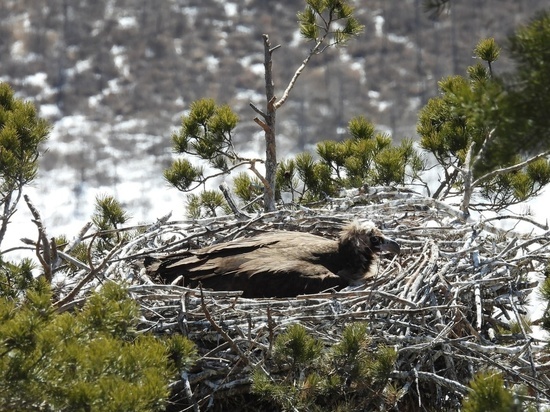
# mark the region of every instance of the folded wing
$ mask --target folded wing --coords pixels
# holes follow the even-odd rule
[[[195,251],[190,251],[162,258],[158,261],[146,263],[149,272],[155,273],[165,281],[170,281],[179,276],[183,276],[185,286],[197,287],[199,283],[205,288],[217,290],[243,290],[243,297],[288,297],[311,293],[316,293],[333,288],[339,289],[348,285],[349,281],[337,275],[339,265],[337,259],[339,242],[306,233],[288,232],[271,232],[257,236],[214,245]]]

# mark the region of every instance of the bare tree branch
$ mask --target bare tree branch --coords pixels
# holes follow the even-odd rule
[[[254,111],[264,118],[268,115],[260,109],[254,104],[251,102],[250,101],[249,105]]]
[[[37,226],[39,239],[36,243],[36,255],[41,264],[44,271],[44,275],[48,283],[51,283],[52,277],[52,267],[50,245],[46,235],[46,231],[38,211],[31,201],[28,195],[24,195],[24,199],[33,217],[33,222]],[[42,247],[42,252],[40,251],[40,247]]]
[[[230,191],[226,183],[219,184],[219,188],[226,200],[233,213],[237,218],[242,219],[242,218],[246,219],[250,219],[250,216],[247,215],[240,210],[237,206],[233,198],[230,193]]]
[[[317,41],[315,45],[310,51],[302,63],[295,72],[287,87],[283,93],[282,97],[275,103],[275,109],[277,109],[285,103],[289,96],[291,91],[295,85],[297,80],[302,73],[305,68],[310,60],[312,56],[319,53],[320,46],[321,46],[330,32],[326,31],[319,41]],[[325,47],[321,52],[327,48]]]

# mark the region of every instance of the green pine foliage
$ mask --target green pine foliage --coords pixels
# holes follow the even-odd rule
[[[96,199],[95,212],[92,217],[92,221],[100,233],[98,236],[100,240],[97,245],[97,250],[100,251],[110,250],[114,248],[116,244],[128,239],[127,236],[123,235],[118,229],[131,218],[130,217],[119,202],[112,196],[106,195],[104,196],[98,196]]]
[[[190,194],[187,199],[187,214],[190,218],[197,219],[207,217],[216,217],[221,211],[226,214],[230,213],[230,210],[223,196],[219,191],[210,190],[206,190],[196,194]]]
[[[390,390],[389,378],[398,354],[392,349],[382,346],[374,347],[367,334],[365,325],[351,324],[344,329],[340,341],[328,348],[320,341],[311,336],[302,325],[294,324],[275,339],[273,358],[276,366],[273,370],[285,371],[284,374],[267,374],[263,369],[257,369],[253,376],[252,392],[277,406],[276,410],[310,410],[323,411],[346,410],[378,410],[384,403],[386,389]]]
[[[550,148],[550,136],[548,132],[550,128],[550,79],[550,55],[548,51],[548,45],[550,41],[550,11],[544,11],[537,14],[529,23],[519,27],[509,38],[509,45],[510,54],[516,65],[516,70],[510,82],[510,98],[511,106],[510,115],[514,120],[514,124],[510,125],[511,129],[516,135],[511,135],[507,142],[510,147],[534,154]]]
[[[16,299],[20,297],[23,291],[27,290],[32,285],[34,281],[33,273],[32,272],[36,265],[31,259],[27,258],[22,259],[18,262],[5,261],[2,255],[0,255],[0,296],[4,296],[12,299]]]
[[[0,221],[0,246],[5,235],[10,219],[15,212],[19,200],[22,194],[23,187],[35,179],[37,174],[39,151],[40,145],[47,140],[50,128],[46,121],[38,117],[36,109],[30,102],[25,102],[14,97],[13,91],[7,83],[0,82],[0,208],[1,212]]]
[[[245,210],[255,210],[261,205],[266,212],[275,211],[275,197],[285,183],[277,176],[278,165],[277,158],[275,129],[276,111],[286,102],[300,75],[312,57],[322,53],[328,48],[346,43],[360,33],[364,28],[354,16],[354,8],[345,0],[306,0],[305,9],[297,14],[300,32],[304,38],[314,42],[307,55],[295,72],[279,100],[275,95],[272,77],[272,54],[279,46],[271,48],[268,35],[263,35],[265,51],[266,106],[263,110],[251,103],[251,107],[258,115],[254,120],[262,128],[265,137],[266,151],[265,159],[244,158],[239,155],[234,146],[233,132],[238,122],[238,116],[226,105],[220,106],[214,100],[205,98],[192,103],[189,114],[183,117],[180,130],[172,136],[173,146],[176,153],[198,158],[214,170],[205,172],[205,167],[195,165],[188,157],[176,159],[170,167],[164,171],[164,177],[172,185],[185,193],[204,185],[207,180],[217,176],[228,174],[235,169],[246,165],[262,185],[263,197],[251,199],[254,193],[246,188],[244,180],[238,181],[237,195],[245,202]],[[326,166],[316,164],[315,169],[317,176],[322,176],[326,179],[314,190],[319,193],[329,191],[326,186],[330,172]],[[192,214],[195,215],[202,206],[196,202],[201,200],[194,197]],[[264,176],[256,167],[257,162],[265,165]],[[295,190],[291,178],[290,189]],[[300,197],[306,196],[305,189]],[[313,183],[308,181],[310,189]],[[248,204],[251,200],[256,204]]]
[[[290,364],[291,370],[300,374],[302,369],[311,365],[320,358],[322,351],[322,343],[310,336],[302,325],[294,324],[284,333],[278,336],[274,345],[274,350],[276,358],[280,363]]]
[[[550,140],[548,136],[550,125],[547,113],[550,109],[550,79],[547,68],[550,62],[546,47],[550,38],[550,13],[544,12],[510,36],[507,49],[516,64],[514,73],[499,76],[495,71],[493,65],[502,53],[501,49],[492,38],[481,40],[474,49],[475,56],[484,63],[477,63],[467,69],[467,77],[459,76],[449,77],[438,82],[442,95],[430,100],[420,113],[417,130],[421,138],[421,146],[433,155],[443,170],[439,186],[433,197],[440,198],[460,194],[467,188],[463,171],[472,170],[473,182],[484,199],[471,207],[480,210],[500,210],[536,196],[550,181],[550,165],[545,157],[534,157],[550,151]]]
[[[405,139],[398,145],[394,145],[390,136],[376,132],[374,125],[362,116],[350,120],[348,127],[350,137],[342,141],[328,140],[317,144],[317,157],[307,152],[298,154],[294,159],[288,159],[280,163],[277,176],[277,181],[281,191],[291,192],[293,202],[307,203],[326,199],[326,197],[338,196],[342,189],[358,188],[363,186],[390,185],[402,185],[416,181],[420,172],[426,168],[424,162],[413,146],[412,140]]]
[[[418,180],[419,172],[425,168],[424,162],[413,146],[412,140],[404,138],[399,145],[393,145],[391,137],[382,133],[377,133],[373,124],[361,116],[351,120],[349,124],[350,137],[342,142],[328,140],[318,144],[316,155],[306,152],[280,162],[276,174],[277,198],[281,199],[281,192],[291,192],[292,203],[308,203],[322,201],[329,197],[339,195],[340,190],[360,187],[364,185],[402,185]],[[224,174],[230,172],[229,161],[233,165],[246,161],[235,153],[231,143],[231,131],[235,124],[228,121],[234,118],[229,115],[226,107],[218,107],[212,99],[204,99],[194,103],[188,117],[184,118],[180,132],[173,137],[175,149],[182,153],[195,155],[209,161],[210,165]],[[174,186],[183,191],[192,190],[212,176],[204,178],[204,168],[193,166],[188,159],[177,159],[163,175]],[[263,185],[260,179],[242,171],[233,180],[233,191],[245,206],[246,211],[257,211],[263,206],[259,200],[263,193]],[[206,190],[199,194],[193,194],[188,197],[187,212],[190,217],[195,218],[216,215],[216,208],[227,210],[218,192]]]
[[[124,210],[119,202],[113,196],[100,196],[96,198],[96,210],[92,218],[93,222],[99,230],[109,230],[116,229],[128,221],[130,217],[128,215]]]
[[[82,309],[72,313],[57,313],[52,305],[52,296],[48,285],[40,278],[25,290],[20,300],[3,293],[0,298],[0,410],[34,411],[39,410],[80,411],[146,411],[163,410],[169,393],[169,383],[177,371],[188,369],[196,359],[196,349],[190,341],[180,336],[164,341],[136,331],[139,308],[123,288],[113,283],[106,283],[100,292],[93,294],[87,301]]]
[[[193,343],[181,335],[162,340],[137,330],[139,307],[124,288],[106,280],[98,292],[89,296],[82,307],[59,314],[52,292],[44,277],[33,277],[34,264],[28,258],[13,264],[0,255],[0,410],[119,411],[151,411],[165,408],[171,379],[192,367],[199,356]],[[503,51],[492,38],[480,41],[473,51],[479,62],[467,68],[465,76],[451,76],[439,81],[440,95],[430,100],[420,113],[417,127],[422,148],[434,156],[443,173],[434,198],[464,194],[467,185],[475,183],[485,201],[473,204],[472,208],[497,210],[535,197],[550,180],[550,165],[544,156],[514,167],[531,156],[550,149],[550,107],[550,58],[547,47],[550,41],[550,13],[542,13],[510,37],[510,52],[517,65],[515,74],[500,77],[493,66]],[[303,325],[293,325],[275,339],[271,368],[257,367],[253,377],[252,392],[281,410],[375,410],[392,408],[400,398],[401,389],[389,381],[397,355],[394,349],[372,343],[365,325],[352,324],[343,329],[341,338],[330,346],[313,337]],[[408,138],[395,145],[389,136],[377,132],[373,124],[360,116],[349,121],[349,136],[341,141],[327,140],[318,144],[315,153],[303,153],[277,163],[276,194],[280,200],[283,192],[289,192],[293,203],[319,202],[340,194],[342,189],[379,185],[406,185],[419,181],[426,164]],[[183,192],[202,186],[212,177],[224,175],[243,165],[251,169],[262,160],[241,158],[232,143],[238,118],[228,105],[219,105],[211,98],[193,102],[189,114],[183,117],[180,130],[172,136],[175,153],[181,156],[163,173],[167,181]],[[25,185],[36,178],[40,146],[47,138],[49,126],[37,116],[34,106],[15,98],[12,91],[4,82],[0,86],[0,245]],[[298,14],[301,36],[317,43],[311,54],[319,53],[331,45],[345,43],[363,29],[345,0],[307,0],[305,10]],[[120,228],[129,218],[114,197],[98,197],[93,222],[100,232],[70,251],[77,260],[90,263],[105,251],[111,251],[129,239]],[[463,404],[463,411],[520,411],[520,396],[507,387],[500,373],[484,372],[475,375]],[[258,211],[266,180],[257,174],[238,173],[234,181],[234,190],[248,211]],[[189,196],[188,209],[191,217],[215,216],[221,211],[228,212],[224,197],[215,190]],[[528,319],[521,319],[509,325],[509,333],[522,333],[530,327]],[[206,176],[205,169],[190,161],[191,157],[203,160],[214,173]],[[543,298],[550,301],[550,283],[547,278],[540,290]],[[448,1],[428,1],[424,4],[437,9],[446,5]],[[548,309],[543,318],[543,327],[550,329]],[[65,268],[69,273],[79,266],[73,263]],[[56,239],[60,251],[67,241]]]
[[[243,201],[245,205],[244,209],[248,212],[261,211],[261,204],[256,200],[263,195],[263,186],[258,178],[252,177],[247,173],[241,172],[234,178],[233,185],[233,192]]]
[[[217,176],[228,174],[234,169],[254,161],[240,157],[235,150],[233,143],[234,128],[238,125],[238,116],[226,105],[217,105],[214,100],[205,98],[192,103],[189,114],[182,117],[180,130],[172,135],[173,147],[176,154],[185,156],[174,160],[171,166],[164,171],[164,179],[178,190],[187,193],[205,184],[207,180]],[[217,216],[221,209],[228,214],[230,210],[221,192],[205,189],[199,194],[190,194],[187,199],[187,215],[192,218],[196,218]],[[189,158],[201,159],[213,172],[206,176],[205,167],[194,165]]]
[[[182,117],[180,130],[172,135],[173,147],[176,154],[195,157],[204,161],[211,167],[217,171],[216,175],[229,173],[233,166],[245,160],[238,156],[233,146],[233,133],[238,121],[238,116],[226,105],[217,105],[213,99],[204,98],[192,103],[189,114]],[[164,171],[164,177],[168,182],[179,190],[185,192],[192,190],[204,183],[209,178],[204,176],[204,171],[203,167],[193,165],[190,160],[185,157],[176,159],[172,165]]]
[[[193,185],[200,184],[203,179],[203,167],[195,166],[187,159],[176,159],[169,168],[164,171],[164,177],[166,181],[181,191],[185,192]]]
[[[463,412],[518,412],[522,410],[520,402],[516,402],[513,392],[505,386],[504,380],[500,374],[495,372],[479,372],[470,383],[471,393],[463,400]]]
[[[487,62],[488,66],[489,73],[492,77],[493,74],[492,69],[492,63],[497,60],[500,54],[501,49],[495,42],[494,38],[487,38],[489,39],[484,39],[479,42],[474,49],[474,55],[486,62]],[[477,65],[476,68],[482,68],[482,65]],[[478,79],[482,79],[481,75]]]
[[[341,44],[345,43],[362,32],[364,28],[353,15],[354,9],[348,2],[340,0],[306,0],[306,8],[297,14],[300,32],[305,39],[316,42],[322,41],[322,37],[329,36],[331,44]]]
[[[0,254],[0,410],[34,411],[39,410],[74,411],[146,411],[163,410],[170,394],[169,383],[176,375],[190,368],[197,358],[194,344],[181,336],[165,339],[156,338],[137,330],[139,306],[128,294],[124,288],[109,281],[103,284],[99,292],[89,295],[83,306],[71,312],[65,311],[69,306],[60,305],[46,277],[33,274],[37,267],[29,258],[12,263]],[[21,189],[35,178],[39,155],[38,146],[47,136],[48,126],[37,117],[33,107],[14,98],[10,88],[0,83],[0,148],[2,207],[3,211],[1,233],[2,237],[21,194]],[[69,253],[76,259],[68,266],[58,267],[57,259],[52,260],[56,251],[65,249],[67,241],[63,236],[48,243],[51,256],[39,255],[44,270],[63,269],[68,277],[78,269],[93,267],[92,262],[106,251],[111,251],[130,238],[120,228],[129,218],[119,203],[109,196],[97,198],[96,211],[91,219],[99,232],[73,246]],[[81,283],[63,299],[76,294],[85,283]],[[41,236],[47,240],[45,230],[40,224]],[[39,220],[38,211],[34,217]],[[92,269],[91,275],[98,274]]]

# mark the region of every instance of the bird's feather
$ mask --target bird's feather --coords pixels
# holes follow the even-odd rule
[[[169,282],[179,276],[183,276],[185,286],[196,287],[201,283],[202,287],[218,290],[242,290],[245,297],[287,297],[319,292],[330,289],[340,289],[355,282],[363,280],[367,276],[377,258],[375,247],[371,243],[372,239],[384,239],[378,229],[352,226],[343,232],[339,240],[334,240],[306,233],[280,231],[270,232],[251,237],[213,245],[197,250],[192,250],[148,260],[146,264],[148,272]]]

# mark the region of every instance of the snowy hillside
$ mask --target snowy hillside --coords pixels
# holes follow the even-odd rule
[[[260,136],[248,102],[262,102],[263,75],[261,33],[269,33],[273,43],[283,45],[274,56],[274,70],[277,91],[282,89],[310,47],[298,34],[295,15],[303,6],[292,1],[247,0],[242,2],[171,0],[160,2],[126,2],[119,0],[74,3],[61,0],[47,0],[39,5],[33,0],[1,3],[0,80],[10,83],[18,96],[32,101],[52,124],[52,131],[43,156],[39,179],[26,191],[40,211],[51,236],[63,233],[70,237],[91,217],[96,195],[113,194],[133,216],[132,223],[151,221],[172,211],[174,220],[183,217],[184,195],[165,184],[161,174],[172,159],[170,134],[179,127],[180,117],[194,100],[210,96],[222,103],[228,103],[241,115],[238,138],[249,152],[263,153]],[[480,38],[489,35],[504,43],[509,32],[518,24],[525,22],[547,3],[540,0],[458,1],[452,12],[432,21],[422,9],[420,0],[392,1],[356,1],[357,15],[366,31],[346,48],[317,56],[300,80],[287,106],[278,114],[281,155],[302,150],[323,139],[339,137],[351,117],[362,114],[397,139],[414,136],[417,111],[437,90],[437,81],[443,76],[463,72],[471,60],[471,49]],[[34,238],[36,231],[22,202],[3,247],[14,246],[22,236]],[[506,71],[505,58],[495,70]]]

